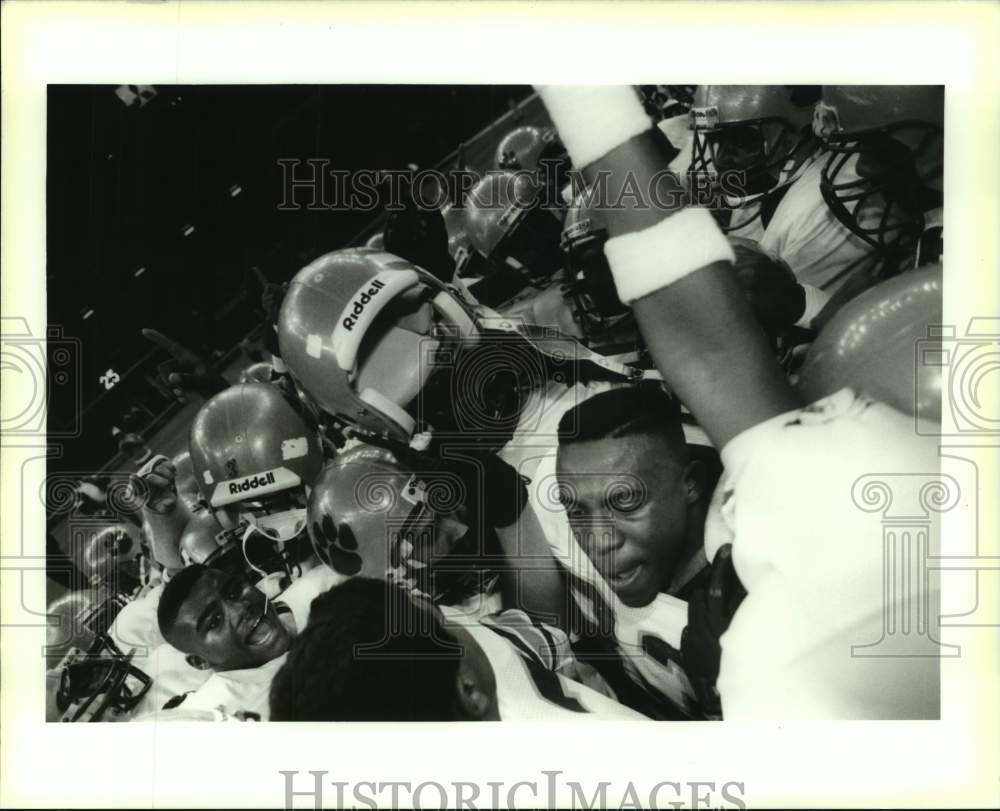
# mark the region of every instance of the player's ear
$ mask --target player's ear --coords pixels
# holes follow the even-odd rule
[[[683,481],[685,500],[688,504],[693,504],[700,500],[706,488],[707,470],[703,462],[697,459],[690,459],[686,464],[683,476]]]
[[[493,695],[480,682],[474,670],[470,665],[463,661],[459,666],[456,676],[455,697],[459,718],[465,720],[482,720],[486,718],[490,711],[493,701]]]
[[[186,662],[192,667],[199,670],[207,670],[211,668],[211,664],[201,657],[194,654],[188,654],[185,658]]]

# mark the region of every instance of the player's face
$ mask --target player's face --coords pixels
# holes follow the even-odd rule
[[[559,449],[557,469],[561,500],[578,543],[621,600],[628,606],[646,606],[667,586],[681,560],[686,543],[690,495],[686,477],[686,459],[680,458],[667,440],[657,436],[637,436],[569,444]]]
[[[219,671],[258,667],[285,653],[290,645],[290,634],[279,618],[272,603],[242,575],[209,570],[196,584],[180,610],[171,634],[171,642],[182,651],[197,656]]]

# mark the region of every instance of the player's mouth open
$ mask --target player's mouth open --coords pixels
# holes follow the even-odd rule
[[[259,646],[265,644],[270,641],[274,630],[272,623],[267,618],[266,607],[252,624],[245,638],[245,642],[249,645],[254,646]]]
[[[610,573],[608,580],[615,588],[627,587],[634,581],[641,571],[642,567],[641,563],[636,563],[626,568],[617,569]]]

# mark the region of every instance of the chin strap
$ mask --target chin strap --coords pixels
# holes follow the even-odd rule
[[[247,554],[247,541],[256,530],[253,524],[248,524],[241,541],[241,547],[244,558],[247,564],[253,571],[261,576],[261,582],[266,581],[269,576],[268,573],[254,565]],[[264,614],[268,612],[270,597],[266,590],[262,589],[261,590],[265,597]]]

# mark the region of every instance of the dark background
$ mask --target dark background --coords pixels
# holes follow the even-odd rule
[[[145,105],[125,106],[111,86],[49,86],[48,107],[47,242],[48,321],[75,342],[76,385],[50,388],[49,438],[62,436],[62,456],[51,461],[50,470],[99,470],[115,453],[111,426],[144,432],[176,404],[157,380],[157,366],[169,357],[140,336],[141,327],[153,327],[218,361],[261,322],[260,287],[250,268],[257,266],[270,281],[283,282],[320,253],[358,242],[377,216],[373,211],[282,211],[282,158],[328,158],[331,169],[404,169],[412,163],[423,169],[438,165],[461,144],[531,94],[525,86],[156,86],[157,95]],[[109,391],[99,378],[111,369],[121,379]],[[121,418],[128,409],[137,409],[126,426]]]

